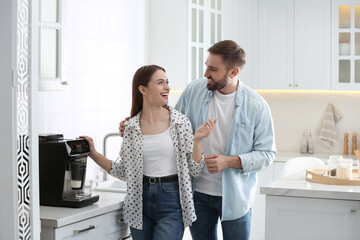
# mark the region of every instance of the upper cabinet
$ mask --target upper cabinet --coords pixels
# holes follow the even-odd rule
[[[259,0],[259,88],[266,89],[317,89],[326,90],[330,89],[331,54],[331,8],[329,0]]]
[[[332,3],[332,30],[333,34],[332,55],[332,84],[334,89],[349,90],[360,90],[360,2],[357,0],[333,0]]]

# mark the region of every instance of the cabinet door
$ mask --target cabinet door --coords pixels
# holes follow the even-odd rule
[[[332,89],[339,90],[360,90],[360,2],[357,0],[333,0],[332,3],[332,58]]]
[[[355,239],[359,239],[360,233],[360,213],[360,203],[356,201],[333,200],[327,199],[318,199],[295,197],[272,196],[266,195],[266,239],[288,240],[289,239],[332,239],[336,240]]]
[[[116,211],[106,214],[106,235],[123,230],[129,229],[128,225],[124,222],[124,219],[122,210],[120,211]]]
[[[105,239],[105,215],[97,217],[92,218],[63,227],[55,229],[55,239],[58,240],[63,240],[67,239],[76,240],[94,240]]]
[[[331,75],[330,77],[331,56],[330,52],[331,48],[331,35],[330,30],[331,26],[330,5],[330,0],[294,0],[294,7],[294,74],[295,79],[294,84],[294,89],[313,89],[330,90]]]
[[[252,208],[252,214],[251,233],[252,239],[265,239],[265,195],[261,194],[260,193],[260,186],[265,186],[269,184],[273,181],[273,170],[274,164],[273,164],[258,172],[258,186],[256,192],[255,199]]]
[[[293,1],[283,0],[260,0],[259,3],[259,87],[263,89],[293,89],[293,7]]]

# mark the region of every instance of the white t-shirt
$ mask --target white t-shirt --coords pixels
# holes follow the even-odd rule
[[[159,134],[151,135],[143,135],[143,171],[144,175],[152,177],[161,177],[170,175],[177,174],[175,152],[172,141],[170,133],[170,127],[164,132]]]
[[[210,136],[202,140],[202,146],[205,157],[212,154],[217,154],[226,155],[226,146],[228,137],[228,133],[231,122],[234,115],[235,107],[235,96],[236,92],[226,95],[222,94],[218,91],[214,91],[214,93],[209,104],[209,107],[207,115],[207,119],[211,118],[213,121],[216,117],[218,119],[216,124]],[[205,166],[202,171],[201,175],[196,179],[195,190],[202,193],[215,196],[222,196],[222,173],[220,172],[214,174],[210,174],[206,166]]]

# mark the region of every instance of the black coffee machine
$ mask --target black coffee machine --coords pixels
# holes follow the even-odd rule
[[[90,148],[88,144],[84,139],[68,140],[64,140],[62,134],[48,134],[39,136],[39,165],[40,187],[40,205],[52,206],[71,207],[77,208],[90,205],[98,201],[99,196],[86,196],[83,194],[84,182],[86,178],[86,163]]]

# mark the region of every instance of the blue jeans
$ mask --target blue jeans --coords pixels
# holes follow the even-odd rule
[[[193,240],[217,240],[217,225],[219,217],[221,217],[222,213],[222,197],[209,195],[198,192],[194,192],[194,196],[195,212],[196,210],[197,219],[190,228],[190,230]],[[223,240],[248,240],[250,236],[250,231],[252,210],[250,209],[247,214],[240,218],[234,220],[228,221],[221,221],[223,236]]]
[[[141,230],[130,227],[133,240],[149,240],[153,239],[158,240],[167,240],[171,239],[178,240],[182,239],[184,231],[182,216],[182,212],[179,195],[179,186],[178,182],[158,182],[153,184],[147,183],[143,183],[143,229]]]

